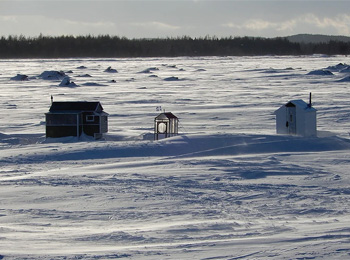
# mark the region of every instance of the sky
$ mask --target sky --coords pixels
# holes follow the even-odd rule
[[[350,0],[337,1],[297,0],[292,1],[280,0],[228,0],[224,1],[218,0],[120,0],[62,0],[58,1],[52,0],[39,1],[27,0],[0,0],[0,36],[19,35],[34,37],[41,34],[45,36],[78,35],[108,35],[132,38],[159,38],[188,36],[193,37],[240,37],[244,36],[265,37],[273,37],[286,36],[303,33],[350,36]]]

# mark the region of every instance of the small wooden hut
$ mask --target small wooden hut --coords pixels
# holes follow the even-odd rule
[[[177,135],[178,133],[178,119],[175,115],[170,112],[164,112],[155,117],[154,124],[154,130],[155,140],[157,140]]]
[[[276,130],[277,134],[281,134],[298,135],[306,137],[317,136],[317,130],[316,109],[312,107],[311,100],[311,93],[310,96],[310,100],[308,104],[302,100],[292,100],[282,106],[273,113],[276,115]]]
[[[89,136],[92,136],[96,139],[101,138],[103,133],[108,132],[108,114],[103,111],[103,108],[100,102],[52,102],[49,112],[45,114],[46,118],[46,137],[55,137],[53,138],[69,136],[81,136],[83,133]]]

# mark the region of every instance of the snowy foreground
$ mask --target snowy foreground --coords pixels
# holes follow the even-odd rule
[[[341,56],[276,57],[240,57],[137,59],[0,60],[1,105],[0,117],[0,259],[197,259],[208,260],[231,259],[350,259],[350,173],[350,94],[349,69],[343,63],[349,63],[349,58]],[[45,112],[49,110],[51,94],[55,101],[100,101],[109,116],[109,132],[102,140],[96,141],[88,137],[74,138],[45,139]],[[274,111],[291,99],[308,99],[309,92],[313,92],[313,104],[317,111],[319,137],[309,138],[276,135]],[[180,135],[160,141],[153,141],[153,121],[160,106],[180,118]],[[64,75],[48,76],[46,71],[63,71]]]

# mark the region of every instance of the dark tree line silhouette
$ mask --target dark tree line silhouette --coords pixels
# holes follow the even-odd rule
[[[236,56],[269,55],[295,55],[326,54],[331,55],[340,54],[347,55],[350,51],[350,42],[343,42],[333,41],[326,43],[309,44],[293,43],[285,38],[236,37],[222,38],[213,37],[193,38],[186,36],[174,38],[132,39],[122,37],[106,35],[94,36],[89,35],[85,36],[61,36],[57,37],[41,35],[37,37],[14,36],[0,37],[0,58],[4,59],[9,58],[59,58],[82,57],[166,57],[189,56]]]

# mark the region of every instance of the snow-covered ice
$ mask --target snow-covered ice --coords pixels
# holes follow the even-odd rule
[[[315,56],[297,57],[264,56],[260,57],[227,57],[110,59],[0,60],[0,84],[2,88],[0,110],[0,259],[201,259],[205,260],[232,259],[348,259],[350,255],[350,177],[348,169],[350,165],[350,110],[349,81],[340,81],[348,76],[340,71],[348,61],[347,56]],[[51,94],[55,101],[100,101],[105,111],[109,114],[109,133],[97,142],[88,136],[45,139],[45,114],[50,106]],[[307,101],[310,91],[313,97],[312,103],[317,110],[318,137],[310,138],[276,135],[274,111],[289,100],[302,99]],[[158,115],[157,106],[175,114],[180,118],[179,136],[157,141],[153,141],[154,118]],[[80,87],[74,88],[59,87],[59,83],[43,79],[62,80],[60,71],[71,71],[69,76]],[[306,74],[338,66],[331,77]],[[28,81],[15,81],[10,78],[17,74],[28,75]],[[106,74],[103,69],[110,66],[119,68],[117,74]],[[139,73],[146,68],[158,68],[150,73]],[[89,77],[80,77],[82,68]],[[166,81],[170,77],[187,80]]]

